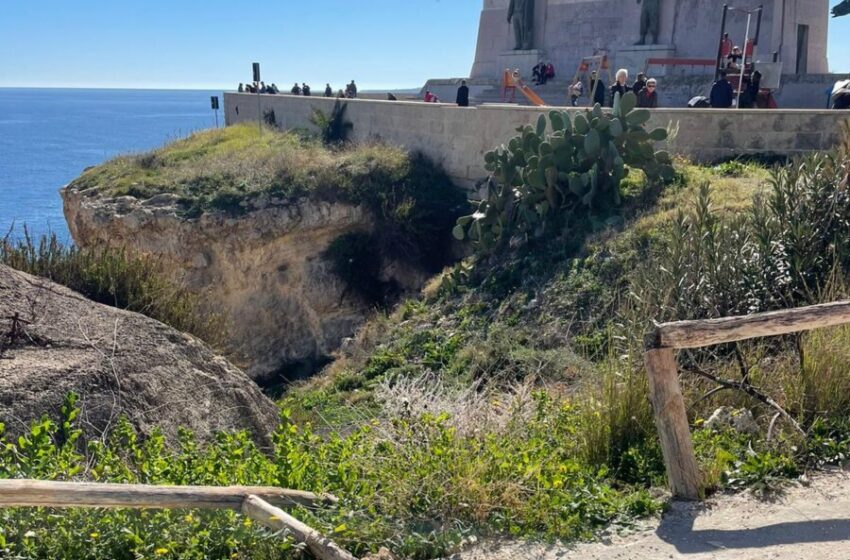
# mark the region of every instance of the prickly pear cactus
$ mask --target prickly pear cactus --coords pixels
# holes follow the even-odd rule
[[[644,127],[650,117],[649,110],[636,108],[637,98],[630,92],[621,97],[616,95],[613,111],[605,113],[599,104],[572,118],[569,112],[554,110],[547,115],[541,114],[536,127],[526,126],[517,129],[518,134],[505,145],[485,154],[485,169],[490,173],[487,197],[478,204],[474,213],[459,219],[453,232],[458,240],[469,239],[484,251],[490,251],[509,235],[538,231],[552,214],[576,211],[603,213],[620,204],[619,186],[632,167],[643,170],[650,181],[669,181],[675,176],[669,152],[654,150],[655,143],[667,140],[667,130],[659,128],[648,132]]]

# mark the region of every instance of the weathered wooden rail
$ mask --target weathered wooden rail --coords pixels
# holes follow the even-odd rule
[[[354,556],[314,530],[277,507],[334,505],[338,500],[334,496],[272,487],[248,487],[244,486],[220,487],[160,486],[42,481],[38,480],[0,480],[0,507],[48,507],[59,508],[76,507],[154,509],[228,509],[238,511],[262,525],[277,531],[284,531],[296,541],[305,544],[312,554],[321,560],[357,560]]]
[[[850,323],[850,300],[833,303],[751,315],[707,320],[684,321],[657,325],[648,338],[645,359],[650,393],[670,487],[675,497],[697,501],[701,496],[701,479],[693,447],[685,405],[679,381],[675,353],[679,349],[697,348],[761,337],[788,334]]]

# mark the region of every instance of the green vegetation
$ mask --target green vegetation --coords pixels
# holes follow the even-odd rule
[[[0,239],[0,263],[33,275],[44,277],[80,293],[87,298],[103,304],[144,314],[184,332],[191,333],[213,344],[220,342],[220,326],[217,319],[208,317],[202,313],[200,300],[169,280],[170,276],[164,265],[154,258],[131,255],[125,251],[110,249],[84,250],[60,242],[54,234],[34,240],[25,229],[23,238],[13,242],[10,238]]]
[[[420,182],[419,172],[432,173],[431,169],[423,169],[423,163],[400,149],[376,143],[336,148],[324,146],[319,138],[265,127],[261,137],[255,126],[239,125],[220,129],[200,132],[145,154],[120,157],[84,172],[72,185],[82,190],[92,189],[103,196],[114,197],[128,195],[144,200],[163,193],[178,195],[187,216],[197,216],[204,212],[220,211],[239,215],[273,199],[287,202],[301,197],[354,203],[369,202],[406,184]]]
[[[569,112],[554,110],[547,115],[540,114],[536,128],[528,126],[518,128],[519,135],[511,139],[505,147],[485,154],[485,167],[490,174],[487,197],[478,204],[475,212],[458,220],[453,234],[460,240],[469,237],[479,249],[490,251],[517,235],[541,235],[575,221],[585,222],[588,217],[602,222],[621,202],[620,185],[632,169],[639,169],[654,183],[662,179],[669,181],[674,178],[671,155],[665,151],[655,151],[654,142],[666,141],[668,134],[665,129],[645,130],[644,126],[651,116],[649,110],[636,108],[638,98],[630,92],[621,98],[616,95],[612,113],[604,112],[599,104],[572,118]]]
[[[331,114],[327,115],[317,108],[312,113],[310,120],[318,129],[323,143],[328,146],[338,146],[347,142],[354,125],[345,119],[347,104],[337,99]]]
[[[845,187],[847,158],[842,155],[817,155],[771,170],[750,163],[731,173],[725,168],[703,168],[680,163],[676,181],[660,192],[638,175],[623,182],[619,224],[605,228],[586,222],[506,245],[498,253],[477,257],[477,264],[460,263],[433,282],[422,301],[407,302],[389,316],[375,321],[360,333],[357,346],[329,368],[323,376],[292,390],[285,401],[299,421],[317,421],[327,430],[345,432],[364,420],[446,413],[458,429],[514,407],[516,395],[533,393],[570,412],[576,443],[567,453],[583,472],[596,472],[605,486],[640,493],[664,481],[640,355],[650,319],[666,320],[730,315],[837,299],[846,291],[848,273]],[[706,488],[772,488],[783,479],[825,462],[842,462],[848,451],[848,379],[843,364],[850,328],[681,353],[680,362]],[[766,437],[776,411],[739,392],[723,391],[706,396],[716,386],[700,376],[706,372],[724,379],[744,380],[777,401],[808,433],[804,440],[787,421],[779,419]],[[698,429],[714,409],[722,405],[752,409],[761,429],[760,435],[739,434],[730,430]],[[512,533],[528,537],[575,537],[574,533],[523,526]],[[517,511],[517,503],[504,494],[487,502]],[[483,423],[477,435],[484,440],[497,430]]]
[[[706,168],[678,161],[674,175],[660,170],[667,158],[635,147],[647,170],[625,174],[604,163],[600,215],[582,215],[579,193],[561,194],[552,208],[568,208],[568,219],[503,228],[486,249],[436,276],[421,299],[408,301],[364,326],[353,345],[317,378],[291,388],[284,397],[273,450],[258,451],[245,434],[223,434],[203,448],[187,433],[169,447],[158,435],[140,442],[125,422],[104,442],[78,443],[72,398],[57,422],[39,421],[22,439],[0,441],[0,476],[191,484],[271,484],[337,494],[341,505],[326,510],[295,513],[360,556],[383,545],[405,557],[430,559],[459,547],[468,537],[493,535],[538,539],[591,539],[599,528],[661,512],[664,472],[641,359],[644,335],[651,321],[724,316],[836,299],[847,293],[850,263],[847,154],[816,155],[775,168],[737,162]],[[680,367],[706,490],[749,488],[768,491],[811,467],[844,463],[850,451],[850,378],[847,373],[850,326],[679,354]],[[425,261],[433,249],[426,241],[455,222],[456,202],[433,194],[446,178],[425,161],[378,146],[329,149],[286,133],[243,146],[258,165],[252,181],[270,170],[258,154],[280,151],[304,164],[287,175],[288,194],[359,200],[374,211],[383,241],[366,232],[339,238],[327,252],[338,273],[365,296],[377,299],[372,248],[401,258],[415,249]],[[0,541],[11,556],[44,557],[71,550],[77,557],[272,558],[297,554],[290,545],[248,525],[235,514],[78,512],[53,518],[53,511],[4,510]],[[711,412],[721,405],[752,410],[759,428],[756,435],[703,426]],[[773,398],[805,430],[805,437],[769,407],[738,391],[717,391],[709,376],[745,382]],[[168,159],[184,148],[217,150],[212,132],[155,153]],[[341,180],[302,186],[291,178],[312,173]],[[175,160],[158,180],[189,172]],[[259,180],[241,194],[260,195],[272,188]],[[81,178],[108,185],[106,168]],[[225,142],[237,142],[251,130],[237,128]],[[171,191],[186,195],[178,179]]]
[[[180,484],[261,484],[331,492],[343,498],[339,507],[321,511],[298,510],[295,514],[359,555],[383,545],[413,558],[429,558],[455,547],[465,536],[487,530],[509,533],[577,537],[589,537],[593,528],[618,519],[659,511],[660,505],[643,489],[609,486],[605,469],[589,469],[578,453],[584,417],[540,392],[522,403],[521,409],[504,417],[504,427],[483,437],[470,430],[459,431],[446,415],[427,415],[385,423],[370,423],[345,436],[319,436],[290,422],[286,411],[274,435],[275,448],[266,454],[256,448],[247,434],[222,434],[206,448],[198,445],[189,433],[182,433],[179,442],[166,442],[157,434],[141,442],[126,421],[120,422],[106,442],[94,440],[81,450],[73,394],[56,421],[44,418],[17,440],[0,437],[0,478],[79,479],[125,483]],[[260,530],[231,512],[205,513],[182,511],[147,512],[74,510],[60,513],[45,509],[0,509],[0,548],[5,556],[29,558],[64,557],[95,559],[130,558],[267,558],[298,557],[290,542]]]

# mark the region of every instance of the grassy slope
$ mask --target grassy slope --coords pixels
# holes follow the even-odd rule
[[[397,179],[406,176],[411,158],[403,150],[380,144],[360,145],[350,150],[329,150],[316,140],[293,133],[266,129],[260,137],[256,126],[238,125],[226,128],[201,132],[147,153],[120,157],[86,171],[72,184],[79,189],[94,188],[101,195],[111,197],[131,195],[143,200],[162,193],[175,193],[193,213],[210,209],[237,210],[242,202],[263,195],[291,198],[307,195],[337,198],[352,196],[355,188],[375,175]]]
[[[336,429],[357,423],[380,408],[373,402],[373,389],[388,378],[435,372],[462,387],[481,379],[516,381],[532,377],[573,387],[574,381],[597,368],[594,364],[610,350],[611,323],[616,321],[616,311],[628,288],[627,273],[635,266],[641,247],[650,242],[673,216],[695,198],[700,183],[711,182],[718,210],[732,213],[748,208],[754,195],[764,189],[768,171],[756,165],[727,165],[709,168],[682,163],[682,181],[667,188],[654,201],[638,200],[644,187],[639,180],[625,188],[637,194],[632,198],[631,219],[619,230],[605,230],[577,243],[561,241],[500,261],[477,287],[450,294],[440,290],[439,279],[433,281],[422,301],[408,301],[391,315],[378,317],[361,331],[358,342],[320,376],[291,391],[291,401],[301,418]]]

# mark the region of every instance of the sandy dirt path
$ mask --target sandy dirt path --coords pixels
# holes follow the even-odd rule
[[[652,560],[674,558],[685,558],[691,560],[797,560],[801,559],[850,560],[850,474],[839,472],[816,476],[808,485],[793,485],[771,499],[761,499],[750,494],[726,495],[714,498],[703,504],[675,503],[661,520],[657,520],[646,528],[625,536],[611,536],[600,543],[582,544],[572,547],[523,543],[483,544],[451,558],[455,560]]]

